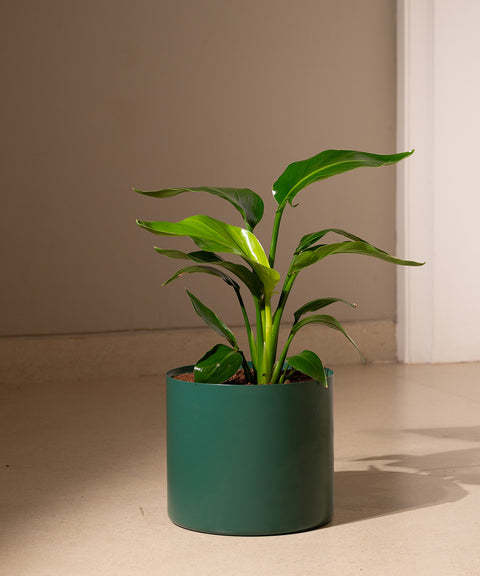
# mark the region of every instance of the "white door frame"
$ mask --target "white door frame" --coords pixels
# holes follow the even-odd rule
[[[397,166],[397,254],[401,257],[426,260],[429,264],[421,268],[397,267],[397,335],[398,357],[402,363],[432,362],[433,316],[432,284],[433,280],[433,191],[434,181],[433,158],[433,80],[433,44],[434,0],[397,0],[397,151],[416,148],[415,154]]]
[[[415,154],[398,166],[397,197],[397,251],[400,256],[428,262],[423,268],[398,268],[398,360],[409,363],[480,361],[480,172],[480,75],[477,68],[480,55],[480,38],[477,31],[480,18],[480,2],[472,0],[398,0],[398,150],[416,149]]]

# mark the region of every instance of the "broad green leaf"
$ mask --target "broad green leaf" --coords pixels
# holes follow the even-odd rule
[[[234,335],[228,327],[213,311],[200,301],[200,300],[187,290],[187,292],[191,300],[193,306],[197,314],[203,319],[205,323],[219,334],[227,339],[234,348],[239,349]]]
[[[323,298],[314,300],[307,303],[297,310],[294,314],[295,323],[297,323],[301,316],[307,313],[316,311],[337,302],[341,302],[346,304],[356,309],[357,305],[340,298],[330,297]]]
[[[240,264],[226,261],[219,256],[211,252],[203,251],[198,251],[186,253],[178,250],[170,250],[154,247],[157,252],[171,258],[189,260],[199,263],[205,263],[217,265],[228,270],[237,276],[247,287],[253,295],[259,297],[263,291],[263,285],[259,278],[250,270],[246,267]]]
[[[173,281],[179,277],[184,274],[195,273],[203,273],[215,276],[221,278],[225,282],[231,286],[237,291],[240,289],[239,285],[229,276],[221,271],[213,267],[207,266],[197,265],[199,266],[188,266],[183,268],[179,270],[171,277],[162,284],[166,285]]]
[[[219,252],[236,254],[245,259],[252,267],[264,286],[265,293],[270,296],[279,280],[279,273],[270,267],[268,260],[262,246],[254,234],[245,229],[230,225],[216,219],[203,215],[195,215],[176,223],[168,222],[149,222],[137,220],[138,225],[158,235],[167,236],[190,237],[199,248],[211,252]]]
[[[217,344],[202,357],[196,364],[194,368],[194,380],[198,383],[223,383],[236,373],[240,367],[242,362],[242,357],[239,352],[229,347],[222,344]]]
[[[187,192],[203,192],[211,194],[224,199],[231,203],[241,214],[246,224],[253,230],[262,218],[264,210],[264,204],[262,198],[255,192],[247,188],[242,189],[234,188],[200,187],[194,187],[192,188],[170,188],[157,191],[142,191],[134,189],[137,192],[144,195],[157,198],[165,198],[172,197]]]
[[[349,150],[326,150],[311,158],[291,163],[273,185],[273,195],[280,207],[284,207],[287,202],[291,204],[297,193],[311,183],[360,167],[379,167],[384,165],[393,164],[410,155],[413,151],[390,155],[381,155]]]
[[[358,351],[363,361],[364,361],[363,355],[354,340],[351,338],[337,319],[331,316],[327,315],[315,315],[304,318],[297,323],[292,326],[291,333],[295,334],[303,327],[309,324],[313,323],[326,325],[326,326],[341,332],[351,343]]]
[[[344,230],[335,228],[329,228],[314,233],[308,234],[302,237],[298,246],[294,253],[297,254],[309,248],[316,243],[327,234],[331,232],[341,235],[352,240],[356,241],[367,242],[365,240],[359,237]]]
[[[305,350],[298,354],[287,358],[287,363],[295,369],[303,373],[324,385],[324,387],[328,387],[328,385],[324,367],[319,357],[314,352],[307,350]]]
[[[376,248],[366,242],[352,241],[345,241],[345,242],[323,245],[305,250],[300,253],[295,255],[292,261],[290,269],[291,273],[297,273],[302,269],[330,255],[337,254],[347,254],[345,253],[365,255],[380,259],[397,265],[414,266],[421,266],[423,263],[396,258],[383,251]]]

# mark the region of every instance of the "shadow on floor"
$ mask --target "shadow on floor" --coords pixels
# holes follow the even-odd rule
[[[385,471],[370,465],[369,470],[337,472],[335,476],[335,512],[334,519],[331,525],[338,525],[436,505],[459,500],[469,493],[453,479],[430,475],[426,473]]]
[[[423,455],[392,454],[362,459],[363,462],[375,462],[367,470],[357,471],[341,471],[335,473],[335,516],[331,525],[338,525],[457,501],[466,496],[468,492],[463,485],[468,484],[480,485],[480,427],[459,427],[457,428],[410,430],[405,432],[426,435],[437,438],[461,440],[472,442],[474,446],[465,449],[453,450]],[[384,470],[386,466],[402,470]]]

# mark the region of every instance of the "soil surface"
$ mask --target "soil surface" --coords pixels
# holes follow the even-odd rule
[[[244,369],[240,369],[229,379],[224,384],[241,385],[251,385],[247,380],[244,373]],[[287,383],[307,381],[308,380],[312,380],[312,378],[298,371],[294,371],[286,381]],[[194,373],[192,372],[179,375],[172,377],[175,379],[190,382],[194,382]]]

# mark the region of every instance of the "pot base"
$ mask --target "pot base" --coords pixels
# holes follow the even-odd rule
[[[319,529],[327,525],[331,522],[333,516],[332,516],[320,524],[302,529],[295,529],[291,531],[287,531],[283,530],[274,532],[255,532],[241,533],[226,531],[208,531],[179,524],[169,517],[172,523],[176,526],[183,529],[204,534],[210,534],[222,536],[250,537],[261,536],[276,536],[307,532]]]

